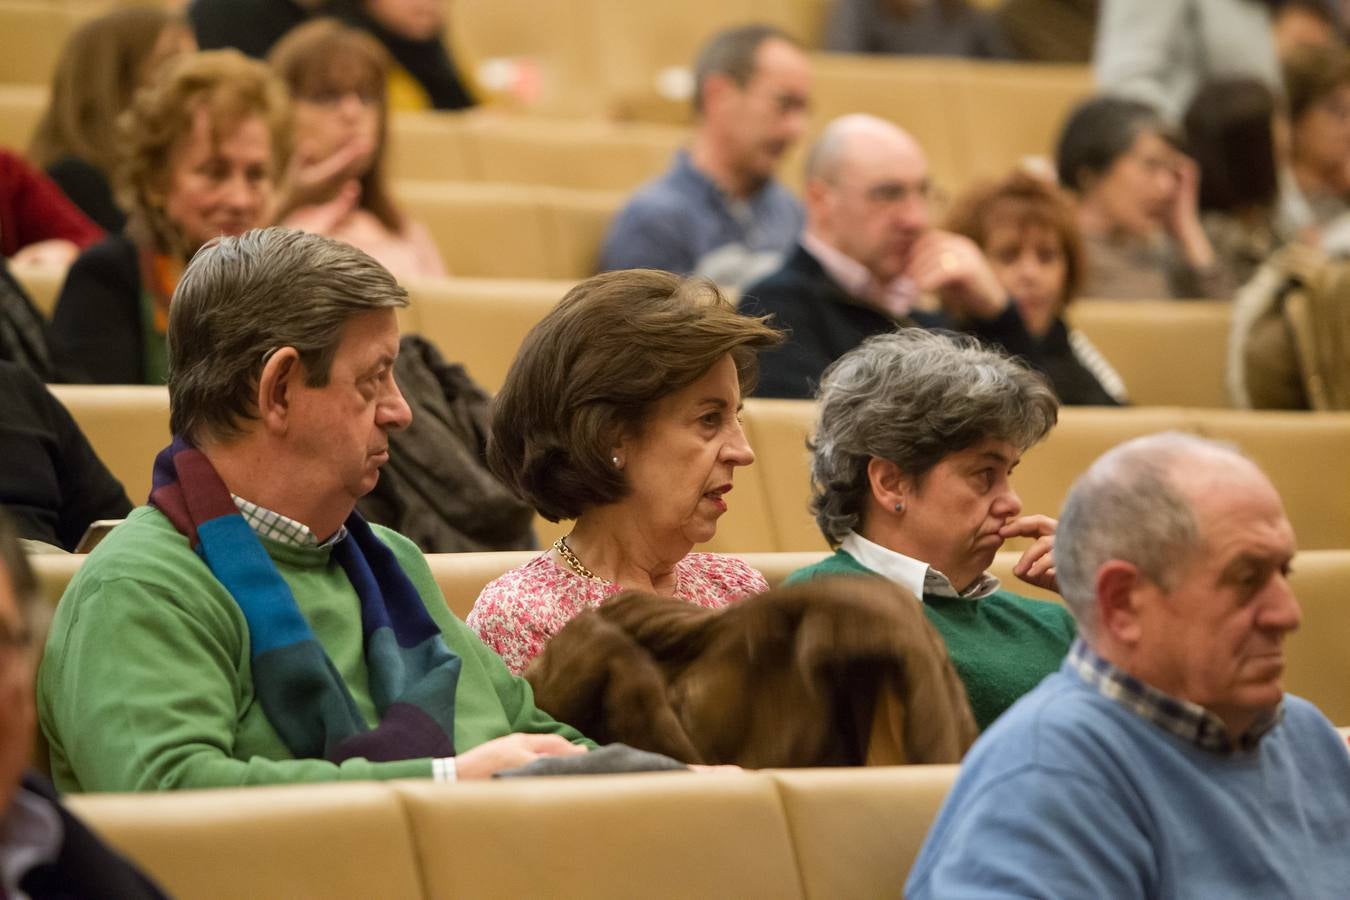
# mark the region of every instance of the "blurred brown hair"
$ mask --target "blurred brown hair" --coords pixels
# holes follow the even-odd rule
[[[284,87],[265,64],[248,58],[234,49],[195,53],[180,59],[158,80],[137,93],[131,107],[117,119],[121,153],[115,179],[118,201],[128,213],[128,232],[138,240],[151,242],[158,251],[187,254],[177,230],[164,213],[165,195],[175,149],[190,136],[197,111],[204,109],[209,116],[212,138],[219,143],[250,117],[261,116],[269,129],[273,161],[273,179],[278,177],[289,154],[290,110]]]
[[[998,226],[1011,225],[1019,230],[1034,226],[1047,228],[1059,238],[1065,255],[1066,275],[1061,304],[1067,304],[1080,290],[1085,270],[1085,252],[1072,202],[1062,189],[1042,178],[1018,169],[1001,180],[977,185],[958,197],[948,214],[946,226],[949,230],[967,236],[985,250],[991,232]]]
[[[145,73],[144,69],[162,35],[168,28],[187,28],[182,19],[158,8],[137,7],[112,11],[84,23],[71,34],[63,48],[54,73],[48,107],[36,128],[27,156],[39,166],[46,168],[62,157],[73,156],[90,163],[110,177],[116,166],[116,117],[130,105]]]
[[[373,97],[379,108],[377,143],[368,168],[360,178],[361,192],[359,205],[375,216],[389,230],[400,234],[406,222],[392,200],[385,181],[384,164],[388,114],[386,88],[390,59],[388,52],[375,38],[363,31],[349,27],[333,19],[320,19],[297,27],[280,40],[267,56],[269,64],[286,85],[293,101],[318,102],[326,95],[355,91]]]

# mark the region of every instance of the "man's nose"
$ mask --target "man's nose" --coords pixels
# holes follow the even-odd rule
[[[387,431],[399,431],[408,427],[412,420],[412,413],[410,407],[396,383],[392,383],[389,394],[381,402],[378,411],[379,415],[378,424]]]
[[[1286,576],[1282,573],[1277,573],[1268,589],[1270,596],[1262,608],[1258,620],[1258,625],[1264,628],[1281,632],[1293,632],[1301,626],[1301,607],[1297,600]]]

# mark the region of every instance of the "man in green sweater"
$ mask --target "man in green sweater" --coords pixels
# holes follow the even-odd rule
[[[943,637],[951,659],[965,687],[978,726],[983,730],[1018,698],[1059,667],[1076,631],[1066,608],[1007,592],[986,570],[1005,540],[1018,536],[1035,539],[1014,570],[1026,582],[1056,590],[1052,555],[1054,520],[1042,515],[1024,516],[1009,477],[1024,451],[1045,437],[1056,421],[1058,402],[1043,376],[965,336],[908,329],[871,338],[827,368],[818,393],[819,417],[812,445],[813,512],[826,538],[838,548],[832,556],[790,575],[788,584],[822,576],[887,577],[921,600],[925,614]]]
[[[356,500],[374,486],[388,454],[388,435],[408,424],[411,415],[392,374],[399,340],[395,309],[407,304],[406,293],[384,269],[360,251],[318,236],[268,228],[211,243],[196,255],[174,295],[169,324],[172,444],[156,459],[153,493],[87,559],[58,606],[39,677],[38,703],[55,781],[65,791],[126,791],[405,777],[482,778],[546,755],[583,754],[591,742],[535,707],[530,689],[450,613],[419,550],[409,541],[354,514]]]

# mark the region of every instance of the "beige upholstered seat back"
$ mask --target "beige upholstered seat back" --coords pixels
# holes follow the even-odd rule
[[[55,385],[51,390],[69,411],[102,461],[120,481],[134,505],[146,502],[151,485],[154,457],[170,442],[168,392],[163,386]]]
[[[659,773],[595,778],[561,778],[489,783],[462,783],[450,789],[435,784],[402,782],[395,787],[405,804],[429,897],[669,898],[802,897],[791,836],[772,779],[726,774]]]
[[[66,798],[75,813],[88,820],[107,841],[136,861],[173,896],[197,898],[283,897],[288,898],[404,898],[421,896],[419,868],[402,804],[394,792],[379,784],[355,783],[201,791],[161,794],[86,794]]]

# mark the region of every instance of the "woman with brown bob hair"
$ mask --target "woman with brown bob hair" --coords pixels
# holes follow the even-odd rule
[[[131,105],[135,92],[152,81],[172,58],[195,49],[190,30],[181,18],[161,9],[137,7],[111,11],[88,21],[73,32],[62,49],[52,81],[49,105],[36,129],[28,154],[87,216],[110,234],[122,231],[126,213],[114,201],[111,183],[117,162],[116,118]]]
[[[575,520],[571,533],[555,542],[551,550],[486,586],[466,621],[517,674],[570,619],[625,589],[641,590],[713,608],[768,589],[763,577],[738,559],[690,550],[714,537],[737,468],[755,461],[738,416],[742,396],[754,386],[758,351],[781,341],[781,335],[761,320],[740,315],[711,282],[650,270],[625,270],[595,276],[578,285],[526,336],[497,398],[488,452],[489,467],[509,486],[550,521]]]
[[[288,153],[289,109],[285,91],[266,66],[229,49],[181,57],[157,82],[141,90],[118,122],[119,162],[115,179],[119,199],[129,218],[125,231],[89,248],[73,263],[59,297],[52,321],[52,338],[59,359],[93,383],[163,384],[167,375],[166,331],[170,298],[186,263],[204,243],[220,235],[236,236],[272,221],[275,177]]]
[[[955,202],[947,222],[947,229],[972,239],[982,250],[1004,289],[1013,297],[1028,332],[1039,346],[1030,363],[1047,375],[1061,403],[1075,405],[1120,405],[1126,398],[1124,385],[1117,373],[1082,333],[1069,328],[1063,314],[1083,283],[1085,263],[1084,250],[1072,203],[1057,186],[1019,169],[1000,181],[974,187]]]
[[[308,170],[317,189],[285,217],[284,225],[329,236],[362,249],[400,279],[443,276],[447,272],[434,242],[423,224],[409,220],[396,206],[389,194],[384,175],[389,55],[374,37],[331,19],[320,19],[293,30],[274,47],[268,61],[290,90],[294,108],[295,170]]]

